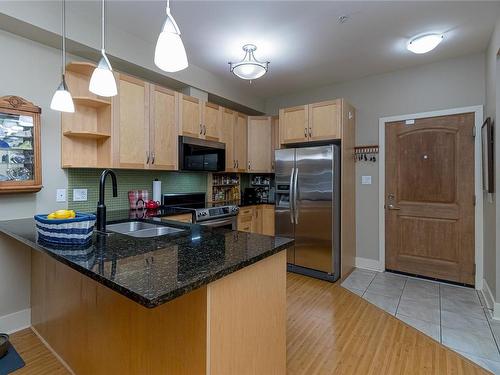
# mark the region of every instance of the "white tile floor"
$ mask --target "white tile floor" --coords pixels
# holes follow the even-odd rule
[[[408,277],[391,273],[370,271],[357,268],[341,285],[351,291],[450,348],[496,374],[500,374],[500,321],[491,320],[491,311],[484,306],[482,300],[474,289]]]

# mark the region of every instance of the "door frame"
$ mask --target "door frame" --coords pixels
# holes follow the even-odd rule
[[[410,120],[467,113],[474,113],[475,122],[474,126],[475,130],[474,153],[474,182],[475,186],[474,190],[476,195],[474,236],[475,240],[475,262],[476,266],[475,283],[475,288],[482,291],[483,285],[483,199],[482,182],[481,149],[481,128],[483,121],[483,105],[473,106],[403,115],[392,116],[379,118],[379,267],[383,272],[385,268],[385,193],[385,124],[389,122],[393,122]]]

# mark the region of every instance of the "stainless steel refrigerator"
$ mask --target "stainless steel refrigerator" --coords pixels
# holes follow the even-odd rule
[[[288,270],[294,272],[332,281],[337,280],[340,276],[340,149],[336,144],[326,146],[295,148],[276,150],[275,154],[276,166],[275,180],[276,186],[276,198],[275,202],[276,216],[276,235],[295,239],[295,246],[289,249],[287,254]]]

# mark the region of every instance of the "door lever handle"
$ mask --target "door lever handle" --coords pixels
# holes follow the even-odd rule
[[[401,208],[397,207],[396,208],[393,204],[389,204],[388,206],[387,204],[387,208],[390,210],[401,210]]]

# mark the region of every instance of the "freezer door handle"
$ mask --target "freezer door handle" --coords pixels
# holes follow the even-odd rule
[[[290,217],[290,221],[293,225],[294,223],[294,191],[293,186],[294,180],[295,168],[292,168],[291,174],[290,177],[290,186],[289,195]]]
[[[298,177],[299,169],[297,168],[295,168],[295,175],[293,189],[293,204],[294,210],[295,224],[298,224],[299,212],[298,208],[297,207],[298,185]]]

